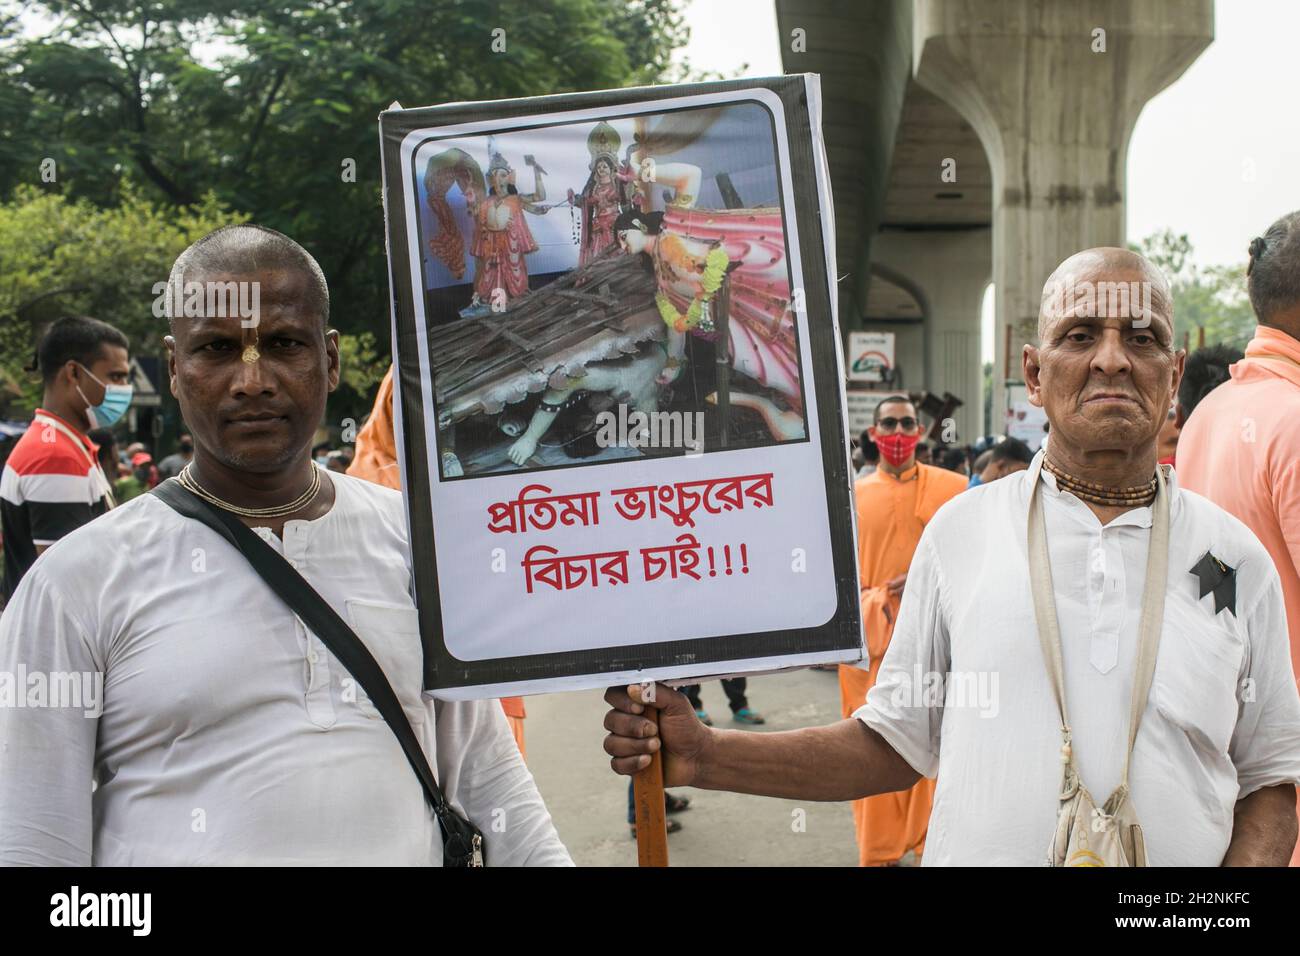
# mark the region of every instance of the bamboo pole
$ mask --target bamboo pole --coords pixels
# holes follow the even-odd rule
[[[638,866],[643,867],[665,867],[669,865],[668,856],[663,769],[661,751],[657,751],[651,755],[651,764],[633,776],[633,781],[638,857]],[[657,724],[657,710],[648,706],[641,715]]]

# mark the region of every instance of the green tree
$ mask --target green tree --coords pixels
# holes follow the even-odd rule
[[[246,221],[247,216],[229,211],[210,193],[191,206],[175,207],[147,200],[138,188],[127,183],[116,206],[105,208],[30,185],[18,186],[11,201],[0,204],[0,371],[16,404],[32,408],[40,397],[39,379],[28,370],[40,328],[64,314],[88,314],[112,323],[131,338],[134,354],[161,355],[167,320],[155,314],[160,284],[166,282],[174,258],[195,239],[224,224]]]
[[[1180,348],[1185,341],[1191,349],[1197,348],[1203,331],[1205,345],[1225,343],[1242,349],[1253,335],[1256,321],[1247,296],[1244,265],[1219,265],[1200,267],[1193,262],[1193,247],[1188,236],[1164,229],[1129,247],[1141,253],[1163,271],[1170,283],[1174,298],[1175,342]]]
[[[149,200],[183,209],[210,193],[225,207],[296,238],[319,260],[330,282],[333,324],[346,334],[370,333],[381,358],[388,351],[388,286],[381,210],[377,114],[394,101],[413,106],[460,100],[483,100],[685,79],[691,68],[671,57],[690,35],[673,0],[105,0],[37,0],[23,5],[31,23],[50,24],[39,36],[19,31],[16,0],[0,0],[0,197],[26,183],[109,208],[123,202],[130,187]],[[332,420],[369,411],[363,381],[348,381],[330,405]],[[359,339],[345,341],[354,356],[366,353]]]
[[[381,344],[373,332],[363,331],[355,334],[341,333],[339,345],[341,370],[339,388],[330,399],[329,420],[341,422],[350,416],[357,423],[370,411],[376,388],[384,376],[391,362],[391,351],[386,334]]]

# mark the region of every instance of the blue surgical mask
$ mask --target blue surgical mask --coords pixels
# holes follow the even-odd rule
[[[87,415],[91,422],[91,427],[108,427],[120,420],[130,406],[133,395],[133,386],[129,384],[123,385],[103,383],[81,363],[77,363],[88,375],[105,389],[104,398],[98,405],[92,405],[77,385],[78,393],[87,404]]]
[[[980,473],[975,473],[970,476],[968,483],[968,488],[972,488],[982,484],[982,477]]]

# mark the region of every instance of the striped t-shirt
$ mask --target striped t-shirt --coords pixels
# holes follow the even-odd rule
[[[6,601],[11,597],[19,582],[35,560],[38,547],[47,546],[109,509],[109,484],[97,462],[98,447],[69,423],[45,410],[37,409],[35,420],[15,445],[0,476],[0,528],[3,534],[4,564],[3,594]]]

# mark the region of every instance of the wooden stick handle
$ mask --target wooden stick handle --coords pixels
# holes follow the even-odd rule
[[[668,857],[663,770],[661,752],[657,751],[651,755],[651,762],[647,767],[633,776],[633,780],[638,856],[638,865],[642,867],[668,867]],[[657,710],[647,706],[642,716],[657,723]]]

